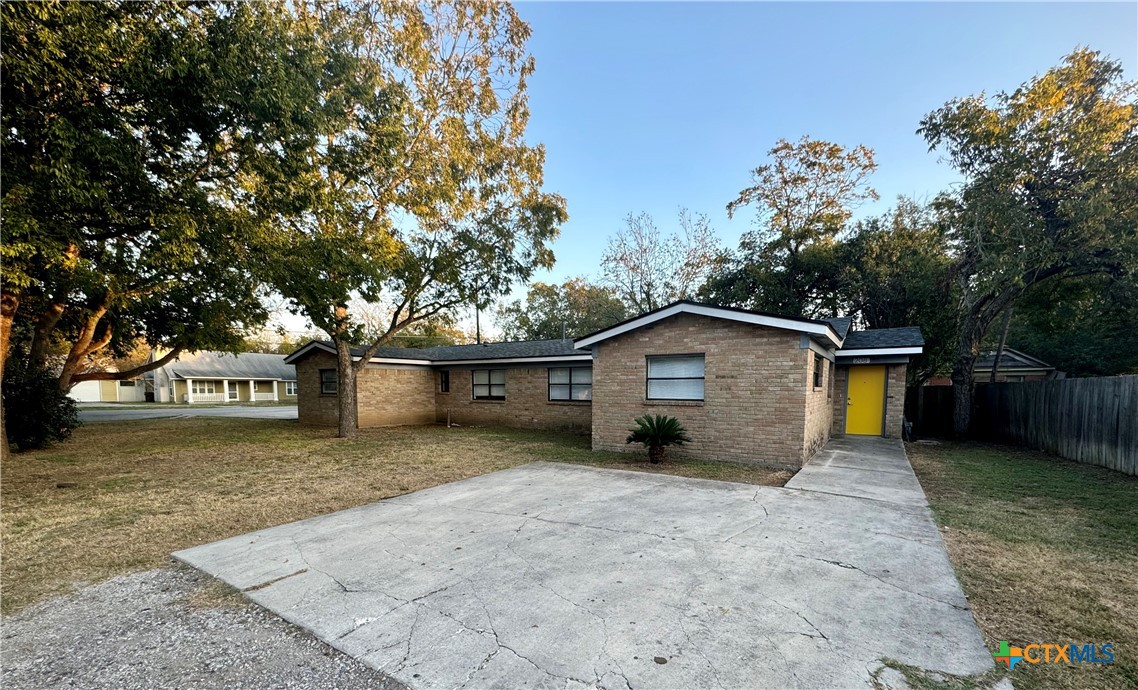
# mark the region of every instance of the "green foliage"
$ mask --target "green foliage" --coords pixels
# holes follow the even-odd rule
[[[553,256],[547,245],[566,218],[564,199],[541,191],[544,148],[525,142],[528,114],[526,87],[534,62],[524,49],[530,30],[509,5],[459,1],[448,3],[381,3],[330,9],[321,2],[297,4],[298,13],[320,17],[315,29],[320,44],[340,55],[321,87],[325,106],[322,134],[305,155],[306,167],[295,185],[272,191],[288,202],[274,205],[266,216],[261,247],[265,277],[303,315],[338,342],[364,341],[376,348],[412,323],[468,305],[485,305],[537,268],[552,266]],[[380,329],[348,306],[359,300],[387,305],[387,318]]]
[[[706,300],[780,314],[818,318],[836,315],[841,307],[838,293],[841,258],[835,241],[859,203],[878,196],[868,184],[868,178],[876,168],[873,151],[863,146],[848,150],[834,143],[804,137],[794,144],[782,139],[768,152],[771,162],[752,170],[752,186],[744,189],[727,207],[730,216],[748,204],[757,206],[755,229],[744,234],[737,249],[726,261],[722,271],[705,285],[701,293]]]
[[[957,338],[956,286],[952,279],[952,264],[946,232],[931,216],[928,208],[902,196],[891,211],[879,217],[859,222],[838,249],[841,264],[838,291],[846,313],[856,316],[865,328],[883,328],[919,326],[925,339],[924,352],[911,360],[908,370],[909,385],[918,385],[931,376],[946,373],[951,366]]]
[[[1008,346],[1043,360],[1070,376],[1106,376],[1124,374],[1138,374],[1138,330],[1134,323],[1134,315],[1138,313],[1138,287],[1131,281],[1120,281],[1105,274],[1047,281],[1030,288],[1016,304],[1008,336]]]
[[[76,402],[59,390],[54,373],[42,368],[29,370],[25,361],[17,361],[6,368],[3,384],[3,412],[8,441],[21,451],[44,448],[67,438],[80,424]]]
[[[28,351],[38,366],[48,346],[61,346],[68,353],[59,383],[66,388],[100,350],[125,351],[139,338],[154,346],[227,349],[238,347],[241,332],[265,319],[247,245],[256,200],[242,194],[238,182],[248,173],[278,185],[291,174],[291,157],[312,139],[313,84],[322,65],[311,44],[287,14],[263,3],[41,2],[3,4],[3,292],[20,300],[16,321],[37,326],[16,330],[35,339]]]
[[[649,450],[650,460],[654,463],[660,462],[664,456],[664,448],[671,445],[681,445],[692,441],[691,437],[676,417],[657,415],[644,415],[634,420],[636,425],[626,439],[626,444],[639,443]]]
[[[623,303],[607,288],[588,283],[584,278],[572,278],[559,286],[542,283],[531,284],[524,302],[520,300],[498,305],[497,322],[506,340],[531,340],[571,338],[588,334],[624,320],[627,314]]]

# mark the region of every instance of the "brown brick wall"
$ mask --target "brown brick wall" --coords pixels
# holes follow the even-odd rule
[[[836,366],[834,374],[834,391],[832,401],[832,408],[833,414],[831,435],[837,437],[845,436],[846,411],[847,407],[848,381],[849,366]]]
[[[445,423],[449,417],[452,423],[463,425],[492,425],[525,428],[587,431],[591,427],[592,405],[586,402],[554,402],[548,400],[548,366],[513,367],[486,365],[478,367],[450,368],[450,393],[439,393],[438,371],[433,372],[432,385],[435,391],[435,420]],[[472,368],[506,368],[506,401],[472,401]]]
[[[823,376],[822,386],[817,389],[813,388],[814,352],[806,349],[807,356],[806,401],[806,414],[803,453],[804,459],[808,459],[829,440],[832,426],[833,406],[829,394],[833,370],[833,364],[824,358],[821,361]]]
[[[433,424],[435,420],[435,404],[433,390],[434,372],[427,367],[385,367],[369,365],[357,374],[357,394],[358,424],[360,428],[403,425]]]
[[[594,360],[594,387],[592,445],[596,450],[637,451],[624,442],[635,418],[645,414],[664,414],[677,417],[692,435],[694,443],[668,451],[702,459],[791,467],[802,466],[805,450],[807,378],[812,352],[801,347],[798,333],[687,314],[683,314],[599,343],[599,354]],[[705,354],[705,401],[701,403],[654,402],[645,400],[646,360],[647,355],[690,354]]]
[[[331,353],[316,351],[295,363],[298,388],[298,419],[301,424],[324,425],[336,425],[338,420],[337,403],[336,396],[321,395],[319,369],[335,369],[336,359]]]
[[[901,438],[903,421],[907,366],[906,364],[887,365],[887,375],[885,436],[889,438]]]

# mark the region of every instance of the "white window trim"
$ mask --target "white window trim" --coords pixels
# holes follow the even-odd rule
[[[704,402],[706,398],[706,355],[702,353],[686,353],[682,354],[670,354],[648,355],[645,359],[645,386],[644,393],[646,401],[657,402]],[[651,359],[664,359],[697,358],[703,362],[704,368],[704,375],[700,377],[652,377],[650,373],[651,369]],[[660,381],[667,380],[699,380],[703,382],[703,392],[700,398],[664,398],[652,397],[650,393],[650,383],[654,380]]]

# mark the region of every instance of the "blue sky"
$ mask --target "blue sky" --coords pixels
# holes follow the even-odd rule
[[[1091,4],[963,3],[518,3],[517,10],[534,30],[529,45],[538,67],[530,83],[530,139],[546,145],[545,188],[567,197],[570,219],[555,246],[557,267],[534,278],[553,283],[574,275],[596,275],[603,246],[629,212],[649,211],[663,231],[672,229],[680,205],[709,215],[720,237],[732,247],[753,218],[746,210],[729,221],[724,209],[778,138],[796,139],[805,134],[850,146],[865,144],[876,151],[879,168],[871,181],[883,200],[859,210],[859,215],[882,212],[899,193],[927,199],[957,178],[915,132],[922,116],[954,97],[1010,89],[1054,65],[1078,45],[1089,46],[1122,61],[1128,77],[1134,80],[1138,59],[1138,3]]]

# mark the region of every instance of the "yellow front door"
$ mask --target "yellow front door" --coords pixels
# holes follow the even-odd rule
[[[883,431],[883,421],[885,394],[885,366],[850,366],[847,399],[846,433],[857,435],[881,435]]]

